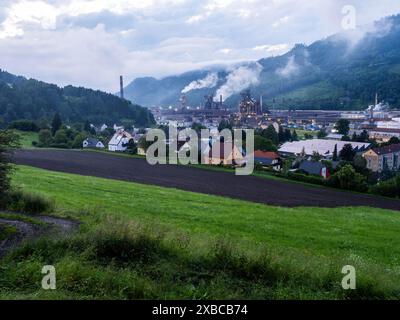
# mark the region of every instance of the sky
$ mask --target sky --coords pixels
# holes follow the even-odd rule
[[[400,0],[184,0],[0,0],[0,69],[16,74],[64,86],[69,84],[114,92],[118,91],[120,75],[124,75],[126,84],[137,77],[150,76],[159,78],[213,65],[228,65],[283,54],[289,50],[297,43],[309,44],[335,33],[344,31],[342,22],[348,12],[341,11],[348,6],[354,6],[356,26],[363,26],[388,15],[400,13]]]

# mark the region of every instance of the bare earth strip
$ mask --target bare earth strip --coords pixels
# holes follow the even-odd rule
[[[222,196],[278,206],[291,207],[303,206],[320,207],[366,206],[400,211],[400,201],[369,195],[359,194],[316,186],[317,187],[282,181],[266,179],[252,176],[236,176],[231,173],[200,169],[191,167],[167,165],[150,166],[144,159],[133,158],[110,155],[102,153],[65,150],[20,150],[15,153],[15,163],[22,165],[26,165],[49,170],[119,180],[179,189],[189,191]]]

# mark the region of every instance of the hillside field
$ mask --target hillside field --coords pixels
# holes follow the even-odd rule
[[[19,166],[13,178],[14,186],[27,191],[43,194],[55,201],[57,208],[54,214],[79,220],[82,224],[78,233],[67,237],[56,237],[26,244],[0,262],[0,298],[93,298],[130,299],[155,298],[234,299],[238,298],[277,299],[303,299],[398,298],[400,294],[400,217],[398,212],[362,207],[328,209],[318,208],[283,208],[154,186],[60,173]],[[58,291],[44,292],[37,285],[41,280],[40,268],[41,264],[53,264],[57,267]],[[357,268],[357,291],[345,291],[341,288],[342,268],[347,264]]]

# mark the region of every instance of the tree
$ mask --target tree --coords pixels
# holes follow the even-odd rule
[[[69,141],[68,136],[65,130],[58,130],[55,135],[54,138],[54,143],[57,145],[61,145],[68,144]]]
[[[356,153],[355,152],[353,149],[351,144],[345,144],[342,150],[341,150],[339,155],[341,160],[352,162],[354,158]]]
[[[262,131],[262,136],[267,139],[271,141],[274,145],[278,145],[279,143],[279,137],[277,132],[276,131],[274,126],[272,125],[271,124],[268,128]]]
[[[147,149],[154,143],[150,141],[148,141],[146,140],[146,136],[145,135],[141,137],[138,143],[138,147],[139,147],[143,149],[147,152]]]
[[[39,146],[44,147],[49,147],[52,141],[52,136],[51,131],[47,129],[44,129],[40,131],[38,137],[39,135]]]
[[[400,144],[400,139],[397,137],[392,137],[389,141],[389,145],[396,144]]]
[[[86,120],[84,126],[84,131],[85,131],[90,134],[94,135],[96,134],[96,130],[93,128],[88,120]]]
[[[350,165],[346,165],[340,169],[333,177],[333,181],[337,181],[338,186],[343,189],[359,191],[365,191],[367,187],[366,182],[366,178],[362,175],[356,172],[354,168]]]
[[[337,143],[334,148],[333,156],[332,160],[336,162],[337,161],[339,160],[338,156],[338,152]]]
[[[85,133],[79,133],[75,138],[72,144],[72,148],[77,149],[79,149],[83,147],[83,141],[87,138],[87,134]]]
[[[277,150],[276,146],[272,143],[272,141],[265,138],[261,136],[257,135],[255,135],[254,146],[254,150],[269,151],[271,151],[276,152]]]
[[[319,131],[317,137],[319,138],[317,139],[322,139],[326,137],[327,135],[327,133],[325,129],[323,129]]]
[[[312,161],[317,162],[319,162],[323,158],[318,152],[314,151],[312,157]]]
[[[231,123],[228,121],[225,120],[221,121],[218,127],[218,129],[220,132],[224,130],[225,129],[231,130],[232,132],[233,127]]]
[[[299,140],[298,135],[296,131],[295,129],[292,135],[292,139],[290,140],[294,141],[298,141]]]
[[[335,128],[338,132],[340,134],[347,136],[349,134],[350,128],[350,124],[349,120],[345,119],[341,119],[336,123]]]
[[[19,139],[17,135],[9,131],[1,130],[0,133],[0,206],[5,204],[7,198],[7,194],[10,188],[10,175],[12,168],[11,163],[10,152],[19,146]]]
[[[58,130],[60,130],[60,129],[62,125],[62,121],[60,116],[59,113],[56,113],[52,121],[51,128],[51,132],[53,136],[55,135]]]
[[[35,122],[28,120],[18,120],[12,122],[9,127],[10,129],[14,129],[26,132],[38,132],[39,130],[39,129]]]

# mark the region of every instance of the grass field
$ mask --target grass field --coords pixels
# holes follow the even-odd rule
[[[28,244],[1,263],[0,297],[55,298],[73,297],[78,298],[213,298],[333,299],[354,298],[395,298],[400,294],[400,217],[397,212],[367,208],[341,208],[333,209],[311,208],[281,208],[152,186],[51,172],[27,167],[19,167],[14,178],[14,185],[29,191],[39,192],[55,200],[57,207],[56,215],[75,217],[83,223],[79,234],[71,239],[55,239]],[[32,276],[35,281],[39,281],[40,273],[36,276],[32,273],[41,263],[54,264],[60,268],[61,290],[48,294],[32,285],[18,283],[19,287],[13,282],[17,276],[25,277]],[[342,290],[340,284],[342,277],[341,270],[344,265],[354,265],[357,269],[358,289],[355,293]],[[126,253],[140,251],[147,248],[139,260],[131,261]],[[16,264],[22,268],[14,272],[9,267]],[[150,252],[158,259],[143,259]],[[128,292],[120,291],[126,285]]]
[[[20,143],[22,148],[28,149],[33,148],[32,142],[34,141],[38,142],[38,133],[34,132],[27,132],[19,131],[15,131],[20,137]]]

